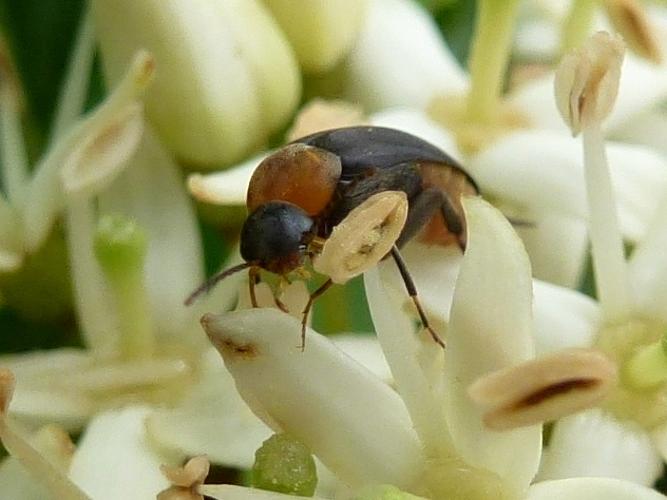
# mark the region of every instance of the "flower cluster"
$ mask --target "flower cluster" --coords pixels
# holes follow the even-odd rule
[[[31,166],[23,126],[23,88],[8,45],[0,42],[0,289],[12,308],[13,282],[34,265],[53,265],[50,243],[63,239],[81,346],[0,356],[0,439],[9,455],[0,461],[0,497],[76,499],[326,498],[543,499],[664,499],[653,487],[667,460],[667,263],[664,258],[667,202],[666,114],[662,106],[667,95],[667,24],[664,9],[633,0],[553,2],[478,0],[466,72],[454,58],[433,19],[447,17],[450,3],[409,0],[320,1],[302,0],[90,0],[84,10],[45,150]],[[289,142],[314,132],[352,125],[384,126],[408,132],[449,153],[476,180],[482,196],[461,196],[466,248],[409,241],[401,251],[419,296],[405,293],[404,273],[385,260],[410,215],[411,203],[401,191],[373,195],[338,224],[306,275],[321,272],[337,284],[363,273],[363,290],[377,338],[359,333],[325,336],[308,327],[303,348],[301,312],[315,299],[302,281],[235,272],[189,307],[183,302],[205,279],[200,219],[236,237],[250,179],[259,162]],[[84,113],[96,51],[108,93],[94,108]],[[236,473],[222,484],[213,478],[211,464]],[[580,292],[583,279],[595,278],[592,296]],[[237,248],[223,265],[231,269],[241,261]],[[40,311],[27,289],[26,307]],[[339,314],[323,308],[324,324]],[[420,327],[427,316],[433,331]]]

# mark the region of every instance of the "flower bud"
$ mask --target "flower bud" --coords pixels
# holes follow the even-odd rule
[[[138,2],[130,0],[94,0],[93,7],[106,76],[112,83],[118,80],[132,53],[139,48],[149,49],[156,59],[156,80],[146,100],[147,116],[163,140],[182,160],[195,167],[204,168],[220,167],[238,161],[265,142],[270,134],[284,126],[294,110],[300,96],[300,82],[296,61],[290,48],[276,24],[258,0],[149,0]]]
[[[332,68],[346,55],[356,39],[365,16],[367,0],[340,0],[333,2],[326,0],[266,0],[265,2],[279,23],[293,47],[302,69],[308,73],[322,73]]]

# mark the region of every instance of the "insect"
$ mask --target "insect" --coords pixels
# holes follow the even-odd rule
[[[337,227],[373,196],[385,192],[403,192],[408,202],[407,216],[397,239],[390,242],[389,251],[376,260],[392,256],[418,312],[422,325],[436,342],[443,346],[443,342],[431,327],[418,299],[417,290],[399,251],[400,247],[415,236],[428,243],[444,245],[456,244],[464,251],[466,239],[465,222],[460,199],[462,195],[476,195],[479,191],[475,182],[453,158],[429,143],[408,133],[384,127],[358,126],[323,131],[298,139],[265,159],[253,173],[247,193],[247,207],[250,214],[243,226],[241,234],[241,255],[245,262],[216,274],[194,291],[185,302],[189,304],[224,278],[243,269],[249,269],[249,291],[252,304],[257,307],[255,291],[261,269],[286,277],[290,273],[303,267],[307,259],[316,260]],[[302,316],[302,349],[304,345],[307,318],[314,301],[335,282],[330,277],[311,294]],[[286,309],[276,296],[277,307]]]

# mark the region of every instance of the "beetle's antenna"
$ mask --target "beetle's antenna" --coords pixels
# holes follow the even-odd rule
[[[185,306],[190,306],[201,294],[209,292],[217,283],[229,276],[237,272],[252,266],[254,265],[254,263],[244,262],[215,274],[206,281],[200,286],[192,292],[184,302]]]

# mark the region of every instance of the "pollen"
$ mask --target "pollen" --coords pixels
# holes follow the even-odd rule
[[[331,235],[323,245],[321,253],[314,261],[315,270],[330,277],[334,283],[343,283],[374,266],[387,255],[400,235],[407,217],[408,203],[406,193],[395,191],[385,191],[374,195],[350,212],[344,220],[333,230]]]

